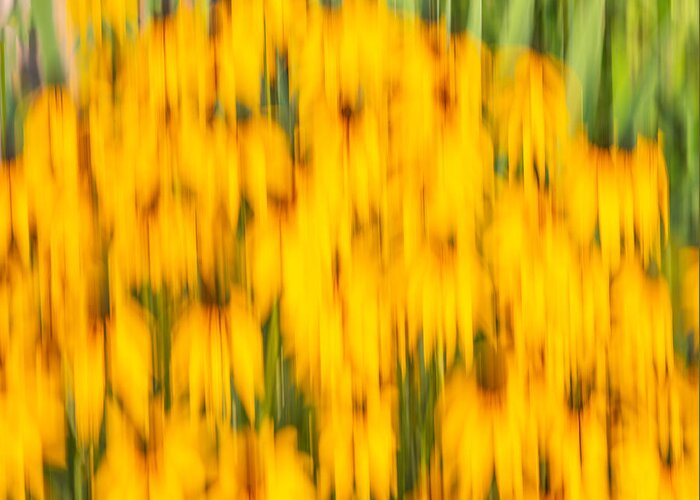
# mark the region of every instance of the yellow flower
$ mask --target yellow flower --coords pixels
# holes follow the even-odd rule
[[[454,54],[450,58],[449,65],[450,71],[454,74],[455,84],[455,99],[454,106],[457,111],[457,118],[467,130],[475,131],[482,128],[482,110],[484,103],[489,102],[492,91],[490,78],[492,71],[492,54],[486,45],[467,34],[458,34],[450,38],[450,44],[454,46]],[[452,104],[447,111],[452,111]]]
[[[617,165],[617,155],[615,151],[597,150],[598,186],[598,218],[601,250],[607,266],[614,270],[618,268],[620,260],[623,231],[628,230],[624,233],[625,243],[629,242],[632,233],[630,232],[632,220],[625,217],[630,215],[629,210],[628,201],[630,201],[623,192],[624,187],[629,179],[627,177],[628,171],[622,160]],[[632,251],[626,245],[627,253]]]
[[[87,44],[87,31],[89,26],[98,44],[102,44],[102,24],[107,23],[112,31],[116,36],[120,44],[125,40],[127,24],[138,25],[139,5],[138,0],[69,0],[67,4],[71,19],[77,30],[82,44]]]
[[[653,401],[656,411],[652,411],[650,417],[657,423],[655,427],[661,461],[671,466],[678,466],[688,459],[697,461],[698,454],[697,437],[698,413],[696,408],[691,405],[698,400],[697,385],[687,381],[684,375],[674,370],[670,375],[667,384],[660,384],[656,391],[656,401]]]
[[[330,219],[330,211],[323,207],[327,200],[308,198],[300,193],[295,212],[281,232],[282,248],[281,256],[282,280],[282,291],[280,307],[281,330],[284,341],[283,346],[287,354],[293,355],[295,372],[298,382],[314,391],[333,391],[338,382],[344,358],[343,325],[340,298],[336,292],[336,267],[340,261],[337,254],[341,252],[337,225],[345,222]]]
[[[210,299],[221,301],[225,298],[227,288],[231,282],[234,271],[232,261],[235,251],[235,239],[237,228],[235,222],[230,219],[223,205],[219,204],[217,208],[210,211],[206,209],[200,210],[195,214],[196,222],[197,257],[199,275],[203,289]]]
[[[24,156],[23,160],[27,190],[31,225],[36,228],[41,243],[49,241],[48,234],[54,219],[55,205],[71,206],[78,198],[78,134],[76,110],[67,92],[56,88],[48,88],[41,91],[32,101],[25,120],[24,129]]]
[[[135,441],[136,437],[122,414],[116,402],[108,401],[106,405],[106,432],[108,445],[95,477],[95,491],[99,497],[111,500],[121,498],[132,500],[148,499],[148,480],[146,459],[139,451]]]
[[[286,352],[292,356],[297,379],[316,395],[331,394],[340,383],[345,370],[351,370],[355,383],[355,395],[361,395],[387,378],[393,371],[390,327],[390,301],[382,299],[385,284],[380,260],[375,258],[379,248],[377,240],[365,241],[359,234],[354,242],[344,241],[346,228],[328,227],[333,224],[320,201],[312,201],[302,196],[291,221],[283,226],[279,237],[281,244],[281,328]]]
[[[613,464],[614,478],[614,493],[617,498],[668,498],[662,484],[663,480],[658,453],[650,437],[639,432],[632,434],[632,431],[628,431],[631,435],[612,449],[611,454],[611,460]]]
[[[151,286],[158,290],[159,284],[165,283],[173,290],[177,290],[179,285],[183,283],[194,283],[196,266],[196,240],[193,210],[184,203],[176,203],[166,195],[160,199],[157,215],[146,223],[147,236],[145,240],[147,243]]]
[[[133,431],[115,403],[110,403],[107,408],[107,447],[104,459],[100,463],[95,479],[95,490],[98,497],[117,500],[123,498],[137,500],[151,498],[186,498],[204,494],[206,470],[201,449],[204,438],[197,420],[188,420],[173,410],[167,417],[156,415],[163,408],[154,402],[151,409],[151,418],[154,424],[144,453],[139,446]]]
[[[262,343],[262,333],[258,324],[244,307],[241,300],[233,296],[228,310],[231,333],[231,357],[233,365],[234,386],[242,401],[248,415],[253,422],[255,416],[255,397],[262,398],[264,389]]]
[[[607,339],[610,328],[608,282],[608,273],[598,252],[593,249],[582,250],[572,243],[568,229],[552,210],[546,197],[539,196],[538,205],[532,206],[521,191],[506,188],[499,197],[492,225],[488,229],[483,242],[493,270],[501,342],[507,345],[513,343],[518,367],[528,373],[538,373],[544,369],[548,381],[559,395],[563,394],[571,373],[586,378],[592,375],[596,357],[596,346]]]
[[[345,162],[339,162],[347,171],[349,189],[355,216],[361,224],[367,224],[375,214],[379,213],[381,209],[381,196],[387,174],[387,164],[388,148],[385,124],[381,122],[377,114],[367,109],[361,113],[356,122],[350,125],[347,138],[343,145],[347,158]]]
[[[445,351],[447,366],[451,365],[458,345],[468,370],[471,366],[472,358],[473,332],[479,327],[488,329],[490,325],[490,299],[487,277],[482,271],[475,252],[458,244],[456,250],[439,246],[435,248],[425,245],[413,262],[408,263],[408,276],[405,292],[408,341],[407,348],[412,355],[416,353],[419,332],[423,337],[424,360],[429,360],[436,348],[440,356]]]
[[[530,491],[537,480],[536,468],[533,464],[534,457],[527,453],[525,430],[526,425],[523,381],[515,369],[512,357],[484,343],[475,359],[476,373],[467,374],[462,370],[455,371],[446,384],[444,393],[438,402],[439,434],[437,445],[442,454],[443,482],[446,491],[455,491],[459,498],[485,498],[489,490],[494,472],[500,495],[507,497],[522,498],[525,491]],[[449,489],[456,484],[456,490]]]
[[[653,401],[650,413],[643,407],[623,407],[622,417],[624,424],[617,432],[618,436],[612,443],[611,450],[612,484],[614,497],[661,498],[695,498],[698,494],[698,431],[698,393],[697,380],[684,380],[685,376],[675,372],[666,385],[659,387],[658,400]]]
[[[233,297],[228,309],[206,308],[198,304],[191,306],[185,315],[179,320],[174,334],[173,357],[173,390],[175,399],[188,396],[191,416],[198,415],[203,403],[210,421],[220,423],[229,421],[231,417],[231,376],[236,391],[251,422],[255,422],[255,399],[263,394],[262,334],[257,324],[239,302],[239,298]]]
[[[322,498],[328,498],[332,491],[337,499],[358,498],[370,498],[387,499],[396,494],[396,466],[395,462],[396,442],[392,421],[393,400],[395,393],[389,388],[369,394],[366,400],[366,411],[353,410],[349,388],[346,384],[345,390],[339,389],[331,398],[330,404],[322,406],[322,413],[319,440],[319,458],[320,466],[319,493]]]
[[[547,493],[551,496],[559,496],[563,495],[567,498],[608,498],[608,486],[606,418],[607,406],[605,396],[594,387],[583,381],[579,381],[576,388],[571,388],[566,401],[544,383],[537,381],[531,384],[530,395],[530,411],[536,422],[536,447],[533,452],[539,456],[539,464],[545,464],[546,469],[540,471],[540,477],[546,476],[546,491],[537,490],[541,495]]]
[[[258,320],[263,321],[269,316],[275,299],[280,295],[282,283],[281,266],[281,253],[282,249],[281,234],[281,222],[279,214],[272,214],[267,221],[254,218],[252,222],[246,229],[246,242],[247,256],[251,258],[250,269],[252,286],[253,304],[254,313]]]
[[[503,78],[504,65],[510,62],[510,52],[498,53],[494,66],[497,73],[495,93],[494,113],[498,124],[498,135],[502,147],[507,145],[509,172],[509,179],[513,180],[522,159],[522,176],[525,193],[529,197],[536,186],[545,186],[545,181],[548,176],[550,185],[555,185],[558,181],[559,159],[558,148],[566,144],[568,137],[568,114],[566,106],[566,92],[563,75],[563,68],[552,58],[525,51],[517,59],[513,80]]]
[[[307,28],[307,3],[300,0],[265,0],[263,8],[265,19],[265,26],[269,43],[267,50],[271,52],[275,49],[282,53],[295,50],[303,41],[305,37]]]
[[[648,263],[650,257],[654,257],[657,263],[661,262],[660,224],[663,223],[665,241],[668,241],[669,225],[669,187],[661,139],[655,142],[638,137],[631,167],[631,176],[634,204],[634,226],[636,238],[639,242],[639,250],[644,263]]]
[[[145,94],[150,111],[165,114],[166,109],[173,113],[178,111],[178,97],[177,61],[175,57],[168,57],[166,51],[169,47],[171,50],[176,47],[176,35],[173,17],[168,17],[149,24],[140,37],[141,44],[137,49],[141,54],[133,59],[134,69],[124,74],[136,77],[138,83],[136,91]],[[146,65],[141,68],[142,74],[137,73],[137,62]]]
[[[174,184],[180,192],[192,193],[196,199],[197,207],[208,216],[221,209],[233,226],[237,223],[239,204],[239,146],[234,133],[222,120],[216,119],[210,124],[205,123],[188,111],[179,120],[173,120],[173,141],[178,154],[173,157],[175,172]]]
[[[613,382],[625,401],[644,403],[650,398],[649,390],[658,383],[663,383],[674,368],[674,357],[671,306],[671,301],[667,283],[661,278],[652,279],[646,276],[639,263],[632,261],[623,261],[617,276],[611,286],[611,340],[610,351]]]
[[[245,196],[251,204],[256,218],[266,220],[268,211],[268,200],[283,201],[290,201],[293,196],[293,168],[288,141],[284,131],[277,123],[260,118],[254,118],[241,127],[241,182]]]
[[[352,496],[354,477],[352,426],[352,412],[335,411],[331,410],[321,424],[321,429],[319,445],[319,459],[321,466],[319,478],[319,495],[327,499],[333,490],[337,498],[348,498]]]
[[[544,350],[544,366],[548,380],[560,395],[571,390],[570,378],[588,380],[594,376],[598,346],[607,342],[610,326],[608,275],[597,252],[593,251],[578,256],[560,225],[549,225],[542,234],[544,273],[543,277],[546,321],[542,343],[528,346],[528,359],[536,358],[539,351]],[[533,291],[522,288],[523,306],[522,313],[526,318],[529,313],[526,306]],[[521,335],[530,335],[526,329]]]
[[[449,497],[453,492],[444,488],[442,482],[442,470],[436,466],[432,466],[427,472],[423,469],[420,470],[417,483],[412,490],[408,493],[407,498],[414,500],[426,500],[431,499],[438,500],[442,500]],[[436,453],[430,461],[434,464],[438,459]]]
[[[0,400],[0,429],[6,440],[0,452],[0,493],[8,497],[19,498],[24,497],[27,491],[38,498],[43,498],[42,455],[41,442],[38,430],[30,421],[23,408],[12,399],[4,396]]]
[[[308,169],[299,169],[296,173],[296,185],[299,204],[302,208],[297,209],[301,216],[306,216],[306,211],[318,211],[312,215],[320,218],[328,216],[329,224],[334,225],[344,218],[350,218],[352,205],[348,202],[349,176],[348,161],[349,157],[347,137],[349,130],[339,117],[321,103],[314,108],[313,125],[305,130],[300,123],[300,134],[303,151],[307,151],[310,156],[310,164]],[[368,169],[363,164],[362,168]]]
[[[0,177],[0,207],[2,207],[2,214],[0,214],[0,260],[5,260],[10,252],[15,250],[23,266],[28,267],[30,263],[29,218],[28,193],[21,158],[9,163],[3,163],[3,171]]]
[[[68,0],[67,6],[73,23],[77,29],[79,36],[84,37],[87,31],[88,26],[92,26],[94,31],[94,35],[97,41],[101,41],[102,27],[102,20],[101,1],[93,0]]]
[[[43,461],[56,467],[64,467],[66,462],[65,441],[65,413],[59,363],[58,356],[48,348],[38,348],[32,363],[27,364],[25,379],[26,400],[28,413],[27,422],[32,422],[37,426],[41,441]]]
[[[505,185],[498,195],[492,222],[484,236],[484,254],[488,257],[496,293],[496,313],[501,322],[506,322],[510,311],[521,301],[521,286],[530,285],[532,295],[524,300],[534,301],[528,305],[534,307],[527,312],[533,314],[532,334],[537,335],[543,328],[542,310],[544,306],[542,284],[536,282],[541,280],[539,275],[542,264],[537,260],[536,236],[539,232],[538,207],[530,203],[519,189]],[[538,316],[540,324],[536,324]]]
[[[173,337],[172,363],[173,395],[176,401],[185,396],[189,399],[190,414],[193,418],[199,415],[203,404],[210,419],[215,422],[226,422],[230,418],[231,393],[230,382],[231,376],[230,341],[221,316],[221,311],[214,309],[208,309],[195,304],[178,321]],[[246,405],[246,412],[251,409]]]
[[[127,24],[134,26],[138,26],[139,14],[139,5],[138,0],[105,0],[100,2],[102,5],[102,14],[104,18],[109,24],[119,43],[123,43],[126,36],[127,28]]]
[[[204,19],[199,12],[185,6],[178,9],[176,14],[150,23],[145,26],[134,44],[126,44],[120,47],[123,57],[119,60],[122,64],[116,74],[115,94],[121,97],[117,102],[122,110],[130,109],[142,122],[157,119],[158,128],[148,130],[151,135],[171,128],[170,120],[186,115],[203,123],[210,112],[215,100],[214,56],[204,25]],[[118,131],[126,137],[135,135],[139,139],[145,136],[128,128],[133,127],[133,121],[125,116],[126,122]],[[137,140],[135,146],[140,146]]]
[[[157,292],[164,284],[171,290],[178,290],[185,284],[194,285],[197,281],[197,238],[194,207],[185,200],[177,202],[169,191],[163,191],[158,195],[153,206],[141,213],[136,214],[133,205],[130,210],[120,214],[117,220],[112,242],[117,272],[121,273],[126,285],[138,284],[149,281],[152,288]]]
[[[118,107],[112,104],[111,88],[103,87],[90,101],[88,121],[89,133],[90,164],[96,187],[99,210],[103,225],[111,229],[125,213],[134,212],[136,203],[140,207],[148,206],[153,200],[160,184],[161,176],[156,152],[157,130],[155,115],[146,110],[141,109],[142,103],[137,97],[136,84],[125,86],[124,100]]]
[[[214,56],[211,49],[211,43],[207,33],[205,18],[200,9],[192,7],[186,4],[179,4],[170,28],[173,36],[169,41],[166,37],[163,54],[169,73],[169,77],[177,82],[177,93],[169,94],[171,100],[171,111],[176,112],[189,113],[192,120],[197,119],[202,124],[210,112],[215,100],[215,89]]]
[[[26,349],[35,346],[40,337],[40,318],[38,306],[39,294],[42,287],[37,284],[37,271],[29,272],[22,269],[12,258],[6,262],[6,274],[0,282],[0,344],[0,356],[5,356],[16,341]]]
[[[38,274],[42,285],[40,289],[42,294],[42,315],[47,321],[51,318],[50,327],[52,334],[61,344],[72,335],[77,317],[81,317],[85,314],[97,317],[99,309],[99,298],[102,274],[101,263],[102,242],[95,228],[96,223],[91,201],[82,190],[74,199],[63,198],[52,207],[51,219],[47,223],[47,234],[37,235]]]
[[[324,8],[319,5],[310,6],[307,16],[308,26],[304,41],[300,45],[298,54],[290,54],[291,88],[299,93],[299,114],[301,127],[312,121],[316,106],[325,106],[334,113],[340,113],[344,108],[356,111],[361,107],[381,105],[381,98],[385,94],[393,66],[391,45],[392,19],[385,4],[361,1],[348,3],[339,11]]]
[[[620,150],[614,147],[609,149],[589,148],[588,161],[597,171],[597,189],[598,219],[601,247],[606,264],[614,271],[618,268],[623,247],[625,256],[639,254],[645,266],[652,256],[659,264],[661,252],[660,223],[664,225],[665,238],[668,239],[668,183],[665,163],[660,142],[655,143],[639,138],[635,149],[631,151]]]
[[[411,168],[423,161],[435,136],[434,132],[439,122],[443,96],[449,95],[449,81],[444,83],[446,71],[440,63],[440,53],[436,54],[427,41],[427,35],[422,29],[411,36],[404,37],[400,52],[400,65],[397,71],[398,87],[395,102],[391,109],[390,119],[392,136],[392,143],[397,145],[395,152],[399,164]]]
[[[308,150],[311,157],[311,163],[308,175],[315,196],[323,200],[330,206],[325,210],[332,210],[330,217],[342,217],[347,210],[352,221],[356,220],[361,227],[369,224],[381,212],[383,191],[386,183],[388,166],[387,162],[388,146],[386,132],[386,122],[381,122],[382,114],[368,108],[354,113],[349,117],[344,118],[330,110],[321,102],[314,109],[313,121],[309,120],[308,137],[302,136],[302,147]],[[298,176],[297,185],[305,181]]]
[[[71,360],[73,389],[75,401],[75,417],[78,442],[82,444],[94,443],[98,440],[103,417],[105,388],[105,366],[104,345],[102,325],[95,325],[91,331],[81,331],[81,327],[77,326],[76,336]]]
[[[218,469],[213,486],[208,493],[208,498],[219,499],[245,498],[276,499],[312,498],[315,494],[311,476],[311,459],[297,450],[296,433],[293,428],[284,428],[275,432],[272,423],[265,419],[257,433],[249,429],[237,432],[226,430],[219,435],[218,458]]]
[[[396,68],[392,73],[396,78],[390,109],[391,135],[392,143],[396,148],[393,152],[402,168],[417,168],[421,170],[420,163],[431,159],[431,148],[442,136],[445,130],[453,129],[458,138],[457,147],[468,136],[477,138],[473,143],[478,144],[487,138],[482,125],[482,108],[487,99],[489,88],[487,77],[489,73],[491,56],[487,47],[466,35],[451,36],[448,43],[444,43],[445,26],[442,21],[436,28],[421,26],[411,28],[404,26],[406,32],[400,39]],[[477,167],[476,172],[482,173],[482,169]],[[493,169],[492,163],[487,167]]]
[[[354,390],[356,394],[365,394],[369,391],[378,390],[380,383],[388,381],[394,372],[394,359],[395,352],[392,335],[389,297],[390,292],[386,286],[377,259],[367,255],[368,252],[359,250],[353,253],[351,262],[344,263],[339,282],[343,298],[344,322],[343,335],[346,347],[347,359],[351,367]]]
[[[201,450],[204,439],[203,429],[197,425],[197,419],[172,411],[166,416],[159,416],[159,420],[165,422],[155,425],[153,430],[154,438],[150,445],[153,450],[148,458],[148,488],[149,498],[185,498],[203,495],[205,486],[206,472]],[[162,407],[154,405],[158,411],[162,411]]]
[[[2,210],[0,214],[0,258],[4,261],[10,249],[10,245],[12,238],[12,211],[10,206],[11,194],[10,180],[7,172],[3,171],[0,175],[0,206]]]
[[[65,467],[65,433],[66,425],[59,362],[49,348],[38,347],[15,334],[10,350],[3,352],[3,390],[0,396],[0,428],[6,440],[0,452],[0,492],[6,496],[21,497],[27,491],[38,498],[43,498],[44,492],[42,473],[42,462],[60,468]]]
[[[579,135],[575,140],[570,143],[565,155],[565,170],[563,176],[562,189],[556,194],[561,197],[567,222],[574,241],[586,249],[593,240],[598,219],[598,170],[596,161],[598,157],[594,148],[592,149],[583,135]]]
[[[258,114],[260,107],[260,94],[264,62],[264,54],[265,48],[263,3],[246,0],[236,0],[230,5],[219,4],[215,8],[216,37],[214,58],[218,75],[218,87],[219,97],[228,115],[232,117],[236,116],[236,101],[242,103],[254,114]]]
[[[107,326],[108,358],[109,375],[113,392],[122,403],[125,412],[134,423],[139,434],[147,438],[149,434],[148,410],[150,391],[152,383],[151,354],[151,337],[148,320],[144,313],[126,297],[121,296],[125,293],[117,286],[112,286],[112,301],[111,320]],[[112,272],[111,280],[119,279]]]
[[[476,237],[480,233],[488,201],[492,200],[494,191],[493,166],[493,149],[490,138],[482,127],[472,130],[467,129],[466,124],[454,123],[440,130],[441,138],[436,140],[435,152],[437,157],[433,168],[427,168],[424,174],[425,190],[425,224],[428,239],[446,241],[451,237],[462,241],[475,243]],[[473,132],[477,138],[471,139]]]
[[[312,464],[308,457],[299,452],[297,448],[296,430],[288,428],[284,428],[273,436],[273,427],[270,422],[266,421],[259,432],[259,437],[265,481],[266,498],[273,499],[280,499],[311,498],[315,492],[311,476]]]

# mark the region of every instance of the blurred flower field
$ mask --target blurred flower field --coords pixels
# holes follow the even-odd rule
[[[0,0],[0,497],[41,499],[497,499],[688,499],[699,498],[699,128],[700,41],[696,0]]]

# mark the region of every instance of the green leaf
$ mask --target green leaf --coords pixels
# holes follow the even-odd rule
[[[64,75],[53,21],[54,20],[52,0],[34,0],[31,5],[31,14],[32,22],[36,30],[40,50],[39,55],[44,82],[48,84],[60,84],[64,82]]]
[[[258,415],[257,424],[259,426],[265,418],[270,417],[276,391],[277,371],[277,364],[280,354],[280,331],[279,308],[279,302],[275,301],[268,324],[265,342],[264,379],[265,394],[261,410]]]
[[[501,29],[499,40],[500,45],[514,45],[529,46],[532,34],[532,30],[534,17],[533,0],[511,0],[508,5],[505,15],[505,22]]]
[[[469,11],[467,24],[468,30],[476,39],[480,40],[482,39],[483,21],[483,0],[472,0],[469,4]]]
[[[576,116],[581,108],[580,103],[576,102],[577,96],[572,87],[567,84],[567,104],[571,114],[572,122],[576,123],[583,119],[586,123],[591,124],[594,118],[600,84],[605,22],[605,0],[586,0],[575,2],[569,39],[567,43],[566,63],[578,78],[581,84],[583,116]]]

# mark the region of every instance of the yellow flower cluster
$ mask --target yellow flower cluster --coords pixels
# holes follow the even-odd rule
[[[494,484],[502,498],[675,498],[698,497],[698,378],[675,359],[670,288],[658,272],[669,229],[669,189],[661,142],[639,138],[633,150],[595,147],[568,118],[563,65],[549,57],[525,50],[490,50],[480,42],[390,11],[383,1],[346,0],[341,8],[294,0],[199,2],[139,26],[138,2],[71,0],[72,26],[82,43],[73,88],[44,88],[33,97],[24,125],[24,151],[0,175],[0,434],[8,438],[0,451],[0,495],[45,497],[44,467],[78,470],[95,498],[392,498],[405,494],[399,478],[407,445],[398,435],[404,419],[398,389],[432,366],[437,378],[434,414],[434,448],[423,450],[413,494],[420,498],[485,498]],[[279,429],[285,362],[304,400],[313,405],[308,447],[296,442],[300,426]],[[686,326],[697,335],[697,249],[685,259],[684,311]]]

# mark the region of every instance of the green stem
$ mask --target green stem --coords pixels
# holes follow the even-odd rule
[[[263,20],[264,34],[265,45],[264,43],[264,52],[265,64],[264,71],[265,81],[266,103],[266,111],[268,122],[272,121],[271,87],[270,72],[268,64],[269,56],[268,52],[270,49],[268,42],[267,32],[266,25],[266,20],[264,16]]]
[[[159,356],[160,386],[163,393],[164,406],[167,411],[170,407],[170,358],[170,336],[167,313],[168,304],[164,289],[158,295],[157,305],[158,323]]]
[[[562,11],[562,37],[561,50],[560,57],[562,61],[565,61],[566,55],[568,36],[569,21],[568,0],[564,0],[560,3]]]
[[[270,416],[274,399],[276,380],[276,373],[277,359],[279,354],[280,340],[279,309],[279,303],[277,300],[273,306],[270,319],[265,357],[265,394],[258,425],[267,417]]]
[[[89,460],[87,465],[88,467],[88,486],[89,496],[91,500],[95,498],[94,483],[94,446],[91,442],[89,449]]]
[[[81,458],[78,450],[76,446],[76,451],[74,461],[78,463],[75,465],[73,470],[74,474],[73,481],[74,479],[74,492],[76,500],[83,500],[83,484],[82,469]]]
[[[3,158],[7,158],[7,152],[6,141],[8,140],[9,136],[6,129],[7,128],[6,113],[6,97],[5,64],[5,50],[4,29],[0,37],[0,100],[1,98],[0,107],[1,131],[2,135],[0,139],[0,152]]]
[[[36,29],[37,38],[40,50],[39,55],[43,71],[44,83],[51,85],[63,83],[65,79],[58,49],[59,45],[56,35],[53,20],[53,6],[51,0],[35,0],[31,5],[31,16],[33,24]]]
[[[605,6],[604,37],[602,60],[601,81],[595,118],[594,129],[591,135],[594,141],[598,146],[605,147],[610,147],[613,143],[613,129],[612,125],[613,119],[612,84],[612,61],[611,38],[613,10],[612,2],[608,1]]]
[[[546,53],[546,45],[544,35],[544,31],[546,27],[543,17],[543,9],[542,0],[533,0],[533,21],[532,40],[531,45],[534,50],[540,53]]]

